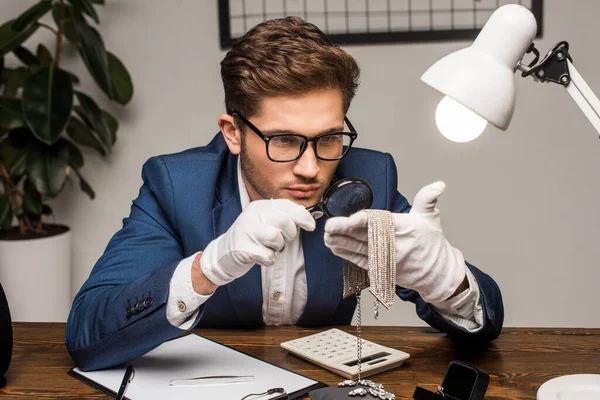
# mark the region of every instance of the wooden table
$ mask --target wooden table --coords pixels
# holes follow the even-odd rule
[[[481,368],[490,374],[491,379],[485,399],[535,399],[537,390],[543,382],[560,375],[585,373],[600,374],[600,329],[563,329],[507,328],[497,340],[483,347],[478,347],[457,343],[431,328],[393,327],[365,327],[363,338],[410,353],[411,357],[400,368],[377,375],[375,380],[397,395],[396,399],[411,399],[416,384],[435,392],[436,386],[441,383],[449,361],[456,359]],[[64,323],[14,323],[14,343],[13,359],[7,375],[8,385],[0,390],[1,398],[72,399],[88,399],[109,398],[66,374],[74,364],[64,346]],[[331,385],[337,384],[342,378],[288,353],[278,345],[282,342],[320,331],[287,326],[283,327],[269,327],[254,331],[210,330],[194,330],[195,333],[275,364]],[[340,328],[355,334],[352,327]]]

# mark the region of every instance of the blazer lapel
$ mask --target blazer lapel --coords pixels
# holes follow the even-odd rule
[[[296,323],[303,326],[316,325],[326,325],[337,309],[342,299],[343,282],[342,267],[342,260],[331,252],[324,244],[323,237],[326,218],[322,218],[317,221],[316,229],[312,232],[302,232],[302,242],[308,290],[307,303],[303,313]]]
[[[262,294],[261,270],[259,265],[254,265],[248,273],[226,285],[229,296],[237,318],[241,321],[244,327],[253,326],[259,326],[263,324],[262,311],[262,305],[263,301]],[[213,210],[213,226],[215,238],[225,233],[241,213],[241,206],[237,181],[237,157],[228,156],[219,180],[220,183],[217,188],[217,199],[221,202]]]

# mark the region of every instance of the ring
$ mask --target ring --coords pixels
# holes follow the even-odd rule
[[[437,394],[441,395],[440,396],[445,398],[444,388],[442,386],[438,386],[437,389]]]

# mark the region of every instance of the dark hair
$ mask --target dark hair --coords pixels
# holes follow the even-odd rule
[[[227,113],[237,111],[248,117],[258,113],[263,98],[281,95],[290,95],[307,93],[313,90],[339,88],[343,97],[344,114],[346,113],[356,92],[360,70],[354,58],[335,44],[316,26],[297,17],[286,17],[263,22],[253,28],[236,41],[221,63],[221,73],[225,94],[225,102]]]

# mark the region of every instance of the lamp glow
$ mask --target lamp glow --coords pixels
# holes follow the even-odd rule
[[[450,97],[445,96],[440,102],[436,110],[435,120],[439,131],[447,138],[452,141],[461,143],[470,141],[480,136],[487,125],[487,121],[483,118]]]

